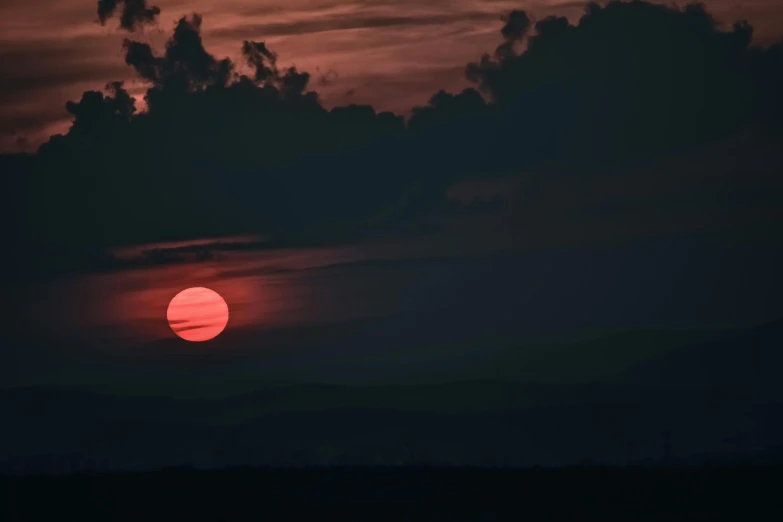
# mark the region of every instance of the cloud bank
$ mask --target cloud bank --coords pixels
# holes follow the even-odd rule
[[[522,175],[526,183],[509,197],[514,202],[506,217],[514,224],[508,241],[547,240],[553,236],[597,237],[606,235],[633,185],[625,185],[622,177],[677,158],[688,158],[749,132],[762,137],[742,142],[743,151],[780,134],[783,129],[783,46],[753,46],[753,27],[742,21],[724,30],[703,6],[671,7],[636,1],[588,5],[577,23],[555,16],[538,19],[524,11],[511,11],[501,28],[495,52],[465,67],[464,76],[476,86],[454,93],[438,91],[408,119],[361,104],[327,108],[312,87],[309,73],[284,65],[265,40],[247,40],[238,45],[241,61],[215,56],[204,44],[201,15],[181,16],[161,52],[147,42],[127,38],[122,45],[125,63],[133,68],[145,89],[143,111],[122,81],[110,82],[104,91],[88,91],[66,106],[74,121],[66,134],[53,136],[25,166],[35,174],[13,180],[21,196],[9,210],[15,223],[22,223],[24,252],[63,249],[81,253],[122,244],[231,234],[264,233],[291,244],[353,240],[402,227],[427,215],[462,212],[444,197],[447,189],[460,181]],[[678,214],[707,213],[698,226],[731,225],[731,210],[708,199],[745,193],[744,210],[759,202],[758,183],[766,194],[776,194],[781,184],[764,173],[780,159],[773,155],[742,177],[738,166],[719,179],[732,190],[713,192],[713,181],[676,164],[680,178],[660,177],[669,188],[657,205],[673,204],[680,180],[697,179],[708,196],[695,195]],[[558,229],[565,215],[553,212],[572,196],[574,189],[605,207],[591,210],[590,230]],[[624,234],[673,229],[659,224],[669,218],[648,213]],[[779,217],[772,210],[768,221],[753,218],[753,223],[771,223]]]
[[[576,22],[582,14],[584,3],[555,0],[442,0],[427,3],[391,0],[293,0],[282,4],[266,0],[229,0],[218,5],[206,0],[147,0],[162,9],[154,24],[141,24],[134,33],[148,43],[161,46],[166,42],[162,32],[169,32],[181,14],[194,11],[205,14],[203,36],[212,53],[241,61],[237,41],[264,40],[289,63],[295,63],[302,71],[335,70],[340,78],[317,89],[326,107],[351,103],[372,104],[376,109],[408,114],[413,106],[423,104],[438,88],[454,92],[470,85],[463,76],[464,62],[498,46],[499,15],[519,8],[539,19],[554,13]],[[41,0],[35,3],[8,0],[0,5],[0,114],[0,151],[16,151],[16,135],[25,135],[33,149],[55,132],[64,132],[69,127],[65,102],[79,97],[86,90],[100,89],[109,79],[124,80],[132,95],[142,98],[143,86],[133,84],[133,70],[123,67],[117,55],[126,31],[118,27],[124,4],[117,1],[114,16],[102,27],[96,23],[96,2],[62,2],[58,0]],[[739,5],[727,0],[706,0],[711,12],[728,27],[733,20],[747,18],[755,26],[754,41],[767,45],[783,35],[783,11],[778,0],[757,0]]]

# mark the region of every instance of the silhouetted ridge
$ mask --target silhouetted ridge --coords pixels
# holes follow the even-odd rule
[[[780,372],[783,367],[783,318],[758,327],[732,333],[720,339],[680,349],[658,356],[631,369],[624,374],[623,380],[630,383],[666,388],[713,390],[717,392],[730,392],[738,396],[755,397],[764,400],[773,401],[783,399],[783,385],[780,378]]]

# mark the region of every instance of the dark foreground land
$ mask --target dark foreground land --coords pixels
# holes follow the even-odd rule
[[[690,469],[585,469],[365,468],[262,469],[210,471],[175,469],[149,473],[0,477],[3,495],[2,514],[8,520],[150,521],[319,520],[548,520],[687,521],[720,520],[754,521],[783,519],[783,496],[779,495],[783,480],[783,466],[740,466]]]

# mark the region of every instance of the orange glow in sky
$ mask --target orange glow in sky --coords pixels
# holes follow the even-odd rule
[[[225,300],[216,292],[207,288],[199,287],[194,287],[182,291],[171,300],[167,310],[167,318],[170,326],[176,335],[188,341],[199,342],[213,339],[225,329],[229,318],[229,311]]]
[[[279,66],[293,65],[314,75],[310,88],[316,90],[327,107],[354,103],[374,105],[375,109],[408,113],[414,105],[423,105],[441,88],[453,93],[471,85],[465,77],[465,66],[493,49],[501,42],[502,15],[514,9],[527,9],[539,20],[551,15],[567,17],[576,24],[583,13],[585,1],[559,0],[441,0],[430,2],[387,0],[289,0],[285,2],[270,0],[158,0],[146,2],[162,9],[157,24],[129,37],[149,43],[160,53],[178,18],[195,12],[204,15],[203,35],[207,50],[218,58],[229,57],[242,64],[240,50],[243,40],[265,41],[279,56]],[[73,117],[64,109],[67,101],[80,99],[85,90],[102,90],[108,81],[123,80],[141,110],[147,86],[142,82],[134,83],[135,73],[123,60],[122,44],[129,34],[119,29],[116,17],[103,26],[96,22],[97,0],[1,0],[0,5],[0,97],[0,150],[18,152],[17,137],[26,137],[32,150],[54,133],[66,133]],[[755,26],[754,38],[763,46],[776,42],[783,28],[783,5],[780,0],[701,0],[727,29],[735,20],[746,19]]]

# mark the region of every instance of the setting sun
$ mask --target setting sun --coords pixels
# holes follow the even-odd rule
[[[176,295],[170,302],[167,312],[167,318],[172,331],[184,340],[195,342],[207,341],[214,338],[224,330],[229,318],[229,311],[225,300],[216,292],[207,288],[199,287],[185,289]]]

